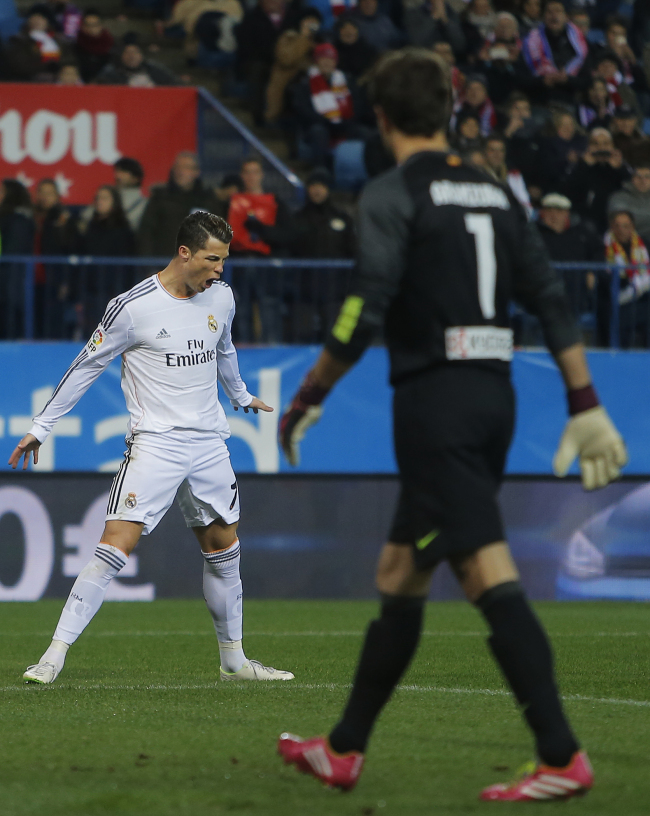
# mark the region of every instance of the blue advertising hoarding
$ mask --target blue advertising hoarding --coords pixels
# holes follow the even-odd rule
[[[321,422],[311,430],[302,446],[302,461],[297,471],[290,467],[277,446],[277,424],[281,412],[319,352],[318,347],[290,346],[239,349],[241,373],[250,390],[276,409],[273,414],[237,414],[223,398],[232,433],[229,445],[236,473],[395,473],[393,450],[387,356],[383,348],[370,348],[362,360],[337,386],[328,399]],[[72,411],[57,424],[53,437],[43,445],[38,471],[87,471],[111,473],[117,469],[123,452],[127,418],[120,383],[120,362],[114,361]],[[508,462],[508,473],[550,475],[552,457],[567,417],[562,382],[551,357],[545,352],[517,352],[513,364],[513,377],[518,398],[517,429]],[[75,343],[0,343],[0,358],[5,386],[0,393],[0,469],[8,469],[6,462],[17,441],[30,429],[32,416],[39,411],[81,347]],[[627,441],[630,454],[627,474],[650,474],[650,352],[604,352],[588,353],[597,391]]]

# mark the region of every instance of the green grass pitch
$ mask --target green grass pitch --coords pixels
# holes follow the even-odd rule
[[[439,602],[428,607],[420,652],[376,729],[360,784],[349,794],[331,791],[282,764],[275,752],[276,737],[285,730],[307,736],[325,732],[341,711],[365,626],[377,607],[371,602],[248,601],[244,611],[247,655],[297,674],[293,683],[236,685],[218,682],[218,652],[211,623],[202,602],[191,600],[133,604],[106,604],[69,655],[65,671],[52,687],[24,686],[19,678],[27,664],[36,661],[48,643],[61,606],[61,601],[0,605],[0,813],[4,816],[105,816],[219,816],[225,814],[277,816],[457,816],[502,811],[514,815],[538,810],[593,816],[650,814],[650,608],[643,604],[540,604],[536,607],[553,638],[562,692],[575,729],[588,749],[597,774],[597,785],[588,797],[550,805],[478,803],[477,796],[482,786],[511,778],[521,764],[532,758],[532,742],[487,652],[482,621],[469,605]]]

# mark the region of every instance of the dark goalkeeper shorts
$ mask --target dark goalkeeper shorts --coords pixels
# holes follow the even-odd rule
[[[394,439],[401,484],[401,492],[390,536],[390,542],[414,546],[416,567],[425,569],[450,556],[468,554],[488,544],[504,539],[503,525],[497,499],[514,425],[514,393],[508,376],[503,373],[461,363],[438,367],[398,385],[394,393]]]

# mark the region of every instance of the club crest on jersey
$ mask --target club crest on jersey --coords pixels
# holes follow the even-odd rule
[[[211,332],[216,333],[217,331],[218,325],[216,320],[213,315],[208,315],[208,327]]]
[[[104,339],[104,335],[99,326],[94,332],[90,340],[87,345],[88,350],[92,353],[96,351],[97,349],[102,343]]]
[[[125,503],[126,507],[130,509],[134,509],[137,505],[137,501],[136,494],[130,491],[125,499]]]

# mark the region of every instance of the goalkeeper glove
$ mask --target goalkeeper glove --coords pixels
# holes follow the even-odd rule
[[[289,463],[295,467],[300,463],[300,455],[299,446],[307,430],[319,420],[323,410],[320,405],[326,396],[329,390],[317,385],[310,374],[308,374],[281,419],[279,425],[279,438],[281,446]]]
[[[587,491],[603,487],[620,476],[620,468],[626,464],[628,459],[625,443],[603,407],[599,403],[592,385],[568,392],[569,407],[571,416],[565,428],[553,461],[553,468],[555,476],[564,477],[577,456],[579,460],[583,486]]]

